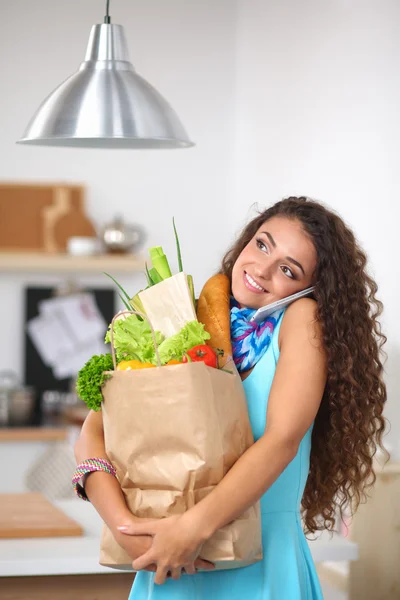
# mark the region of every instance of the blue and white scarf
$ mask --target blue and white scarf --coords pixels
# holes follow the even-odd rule
[[[231,338],[234,362],[239,372],[244,372],[252,368],[260,359],[265,353],[269,347],[272,339],[272,334],[282,315],[285,310],[278,310],[259,323],[249,321],[255,313],[257,309],[241,308],[235,299],[231,296]]]

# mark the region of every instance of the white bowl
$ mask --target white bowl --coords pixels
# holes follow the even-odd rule
[[[67,244],[67,252],[72,255],[77,256],[85,256],[97,254],[99,252],[100,246],[99,240],[95,237],[72,236],[68,239]]]

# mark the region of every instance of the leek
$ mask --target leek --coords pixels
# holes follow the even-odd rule
[[[143,304],[140,299],[139,297],[139,293],[144,290],[139,291],[135,296],[130,299],[129,303],[130,305],[129,310],[134,309],[132,310],[140,312],[146,315],[145,310]],[[140,320],[142,318],[138,315],[137,315]]]
[[[149,269],[149,273],[153,283],[154,284],[160,283],[163,279],[158,272],[156,268],[152,267],[153,268]]]
[[[165,255],[161,246],[157,246],[149,249],[150,258],[151,258],[153,266],[156,271],[163,281],[164,280],[172,276],[172,275],[166,255]]]
[[[187,322],[195,320],[196,316],[190,290],[187,281],[186,273],[181,272],[138,294],[143,304],[147,316],[155,329],[162,332],[165,338],[178,333]]]
[[[154,285],[154,281],[153,283],[148,267],[146,262],[145,264],[146,277],[147,279],[148,287],[150,287]]]

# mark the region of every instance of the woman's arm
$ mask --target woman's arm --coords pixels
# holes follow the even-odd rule
[[[128,553],[133,559],[145,552],[151,546],[151,539],[147,536],[140,536],[136,538],[130,538],[119,531],[118,527],[142,521],[131,513],[126,504],[124,495],[117,479],[109,474],[99,471],[87,475],[85,483],[85,492],[93,505],[113,534],[116,540]],[[75,446],[75,456],[78,463],[89,458],[104,458],[108,460],[105,448],[102,415],[101,411],[97,412],[91,411],[86,418]]]
[[[316,303],[310,299],[301,299],[291,305],[284,315],[280,333],[280,354],[268,402],[267,421],[264,434],[256,443],[247,450],[210,494],[186,513],[196,529],[203,531],[204,539],[208,539],[213,533],[239,516],[265,493],[296,455],[301,441],[314,420],[320,405],[326,383],[327,373],[326,356],[321,343],[321,332],[319,324],[315,321]]]
[[[296,455],[300,443],[316,416],[325,388],[327,373],[326,356],[321,343],[321,333],[319,325],[315,320],[316,304],[312,299],[301,299],[292,304],[285,313],[280,332],[280,355],[269,397],[266,428],[262,437],[244,453],[210,494],[181,516],[169,518],[157,523],[135,525],[127,533],[135,535],[147,533],[153,536],[153,545],[145,555],[134,561],[134,567],[139,570],[151,563],[158,564],[156,583],[163,583],[168,569],[177,569],[201,553],[202,544],[219,529],[241,515],[265,493]]]

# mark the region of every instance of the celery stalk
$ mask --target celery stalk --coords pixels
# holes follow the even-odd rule
[[[156,246],[158,247],[153,247],[149,249],[150,258],[151,258],[153,266],[157,271],[162,280],[166,279],[172,276],[172,274],[168,262],[166,255],[165,255],[161,246]]]

